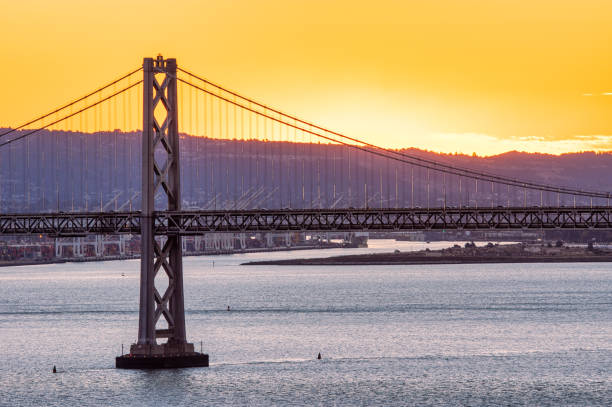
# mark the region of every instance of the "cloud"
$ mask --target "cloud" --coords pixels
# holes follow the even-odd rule
[[[603,92],[599,95],[606,96],[612,96],[612,92]],[[592,93],[583,93],[582,96],[588,96],[586,97],[593,96],[595,95]]]

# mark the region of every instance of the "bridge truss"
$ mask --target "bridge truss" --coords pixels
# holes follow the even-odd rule
[[[201,211],[159,211],[152,214],[154,235],[180,236],[219,232],[340,231],[364,231],[461,230],[579,229],[612,229],[612,207],[587,207],[565,208],[550,207],[534,208],[511,207],[507,208],[433,208],[305,210]],[[42,234],[59,237],[71,237],[98,234],[140,234],[142,230],[142,212],[127,212],[109,213],[90,213],[6,214],[0,216],[0,235],[29,235]]]

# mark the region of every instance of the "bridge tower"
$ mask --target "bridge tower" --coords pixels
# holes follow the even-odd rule
[[[143,102],[141,252],[140,297],[138,341],[130,347],[130,353],[116,358],[116,368],[155,368],[208,366],[208,355],[195,352],[193,343],[187,343],[185,327],[181,236],[176,234],[157,239],[153,214],[157,210],[181,211],[177,83],[177,65],[175,59],[164,59],[160,55],[155,59],[145,57],[143,65]],[[163,207],[156,208],[156,196],[163,195]],[[158,344],[157,340],[166,338],[167,342]]]

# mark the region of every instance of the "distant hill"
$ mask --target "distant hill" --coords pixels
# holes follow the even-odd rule
[[[401,150],[420,156],[438,160],[451,164],[458,165],[511,177],[565,186],[579,186],[585,189],[612,190],[612,181],[606,174],[612,167],[612,153],[608,152],[604,153],[587,152],[571,153],[557,155],[511,151],[498,155],[486,157],[475,157],[467,155],[444,154],[428,152],[416,149]]]
[[[522,205],[526,196],[522,188],[491,187],[489,183],[430,171],[420,167],[385,159],[340,145],[212,139],[182,135],[181,140],[181,172],[183,207],[203,208],[354,207],[438,206],[510,205]],[[108,132],[89,134],[45,130],[0,150],[0,212],[13,212],[47,210],[138,209],[140,205],[141,138],[138,133]],[[401,151],[411,155],[505,176],[556,185],[612,192],[612,154],[587,152],[559,155],[523,153],[514,151],[490,157],[442,154],[410,148]],[[573,205],[574,197],[527,191],[528,205],[551,204]],[[577,199],[577,205],[589,205],[591,200]],[[593,204],[607,204],[601,200]]]

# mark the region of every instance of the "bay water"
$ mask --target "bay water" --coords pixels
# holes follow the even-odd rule
[[[192,257],[184,258],[186,323],[188,339],[211,356],[209,368],[145,371],[115,370],[113,360],[137,338],[139,260],[0,267],[0,406],[104,406],[245,405],[604,405],[612,405],[612,263],[349,266],[242,266],[247,261],[410,250],[450,246],[451,242],[423,243],[371,240],[368,249],[339,249]]]

